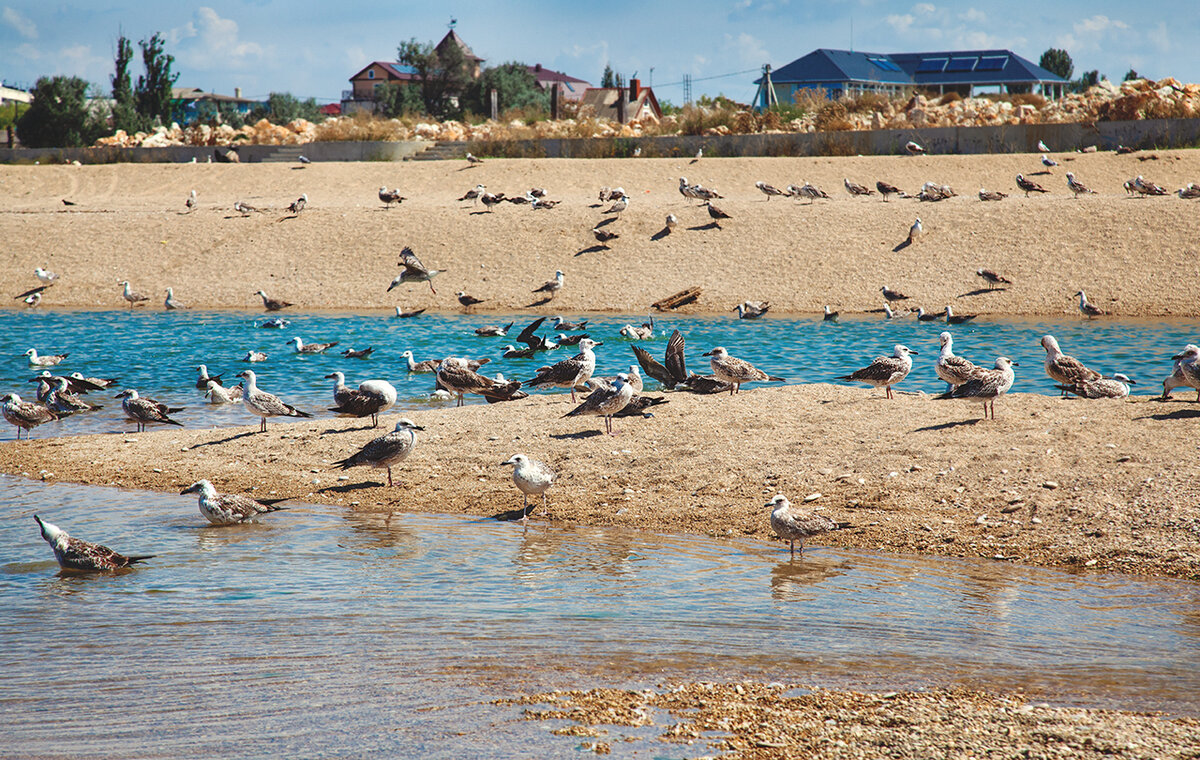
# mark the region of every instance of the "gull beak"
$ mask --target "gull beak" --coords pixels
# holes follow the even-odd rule
[[[1181,360],[1184,356],[1184,354],[1181,354],[1183,353],[1172,356],[1172,360],[1177,361]]]
[[[705,352],[701,355],[704,356],[710,356],[712,355],[712,351],[708,351],[710,352]]]
[[[597,341],[599,342],[595,342],[595,346],[600,346],[605,344],[601,341]]]
[[[1129,384],[1135,385],[1137,384],[1136,381],[1131,378],[1126,381]]]
[[[498,467],[499,466],[504,466],[514,464],[514,460],[510,459],[499,463]]]
[[[914,350],[910,349],[908,353],[912,355],[919,355],[919,352],[918,352]]]
[[[1012,361],[1010,363],[1011,366],[1020,366],[1019,363],[1020,362]]]

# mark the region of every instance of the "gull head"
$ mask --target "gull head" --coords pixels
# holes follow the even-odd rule
[[[1047,334],[1041,340],[1041,346],[1049,353],[1060,353],[1061,351],[1058,342],[1054,336]]]
[[[403,358],[413,358],[413,352],[410,350],[406,350],[399,355]]]
[[[896,344],[893,348],[893,356],[897,358],[902,358],[909,355],[916,355],[919,353],[914,350],[909,349],[908,347],[901,344]]]
[[[702,354],[704,356],[709,356],[715,359],[720,360],[728,357],[728,352],[723,346],[718,346]]]
[[[603,344],[602,342],[598,342],[588,338],[582,338],[578,345],[581,351],[592,349]]]
[[[1172,357],[1172,359],[1177,361],[1183,359],[1187,359],[1200,357],[1200,346],[1193,344],[1186,344],[1183,352]]]
[[[23,354],[26,356],[36,356],[37,354],[36,349],[34,348],[30,348]]]
[[[555,277],[558,280],[562,280],[564,277],[564,273],[560,270],[556,270]]]
[[[614,385],[618,390],[624,385],[629,383],[629,375],[623,372],[616,375],[616,381]]]
[[[771,509],[773,511],[780,508],[787,508],[790,504],[789,500],[782,494],[777,494],[768,502],[764,506]]]
[[[408,430],[413,431],[420,430],[424,430],[425,428],[416,424],[416,423],[407,418],[402,418],[397,421],[394,432],[398,432],[402,430]]]
[[[216,491],[213,485],[207,479],[202,479],[192,484],[180,492],[181,495],[192,493],[200,493],[203,497],[210,498],[216,496]]]
[[[1013,361],[1007,357],[1001,356],[996,358],[994,365],[994,368],[998,370],[1005,370],[1015,366],[1019,366],[1018,362]]]
[[[948,331],[944,331],[939,334],[940,345],[944,347],[952,344],[952,335]]]
[[[526,466],[530,462],[526,455],[518,453],[513,455],[508,459],[500,463],[500,466],[513,465],[519,468]]]
[[[35,514],[33,519],[38,523],[42,538],[52,545],[56,545],[60,541],[65,541],[68,537],[66,533],[56,525],[42,520],[39,516]]]
[[[325,379],[335,379],[339,385],[344,384],[345,380],[344,373],[339,371],[335,371],[325,376]]]
[[[1068,181],[1069,182],[1073,182],[1075,177],[1074,176],[1073,172],[1068,171],[1065,175]]]
[[[124,389],[113,397],[116,398],[135,400],[139,398],[138,391],[134,389]]]
[[[249,382],[256,382],[256,374],[251,370],[247,369],[237,373],[236,377],[240,377],[245,379]]]
[[[1131,385],[1135,384],[1137,382],[1122,373],[1115,373],[1112,377],[1112,379]]]
[[[285,345],[292,345],[298,350],[303,347],[303,343],[301,338],[297,336],[288,341]]]
[[[261,290],[257,290],[254,294],[265,298],[266,296],[265,291]]]

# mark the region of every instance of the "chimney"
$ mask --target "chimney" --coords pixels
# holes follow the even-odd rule
[[[629,101],[632,102],[636,100],[640,94],[640,79],[634,78],[629,81]]]
[[[234,87],[234,97],[238,99],[242,99],[242,89],[239,87]]]

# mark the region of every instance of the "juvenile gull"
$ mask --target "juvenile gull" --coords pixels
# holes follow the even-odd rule
[[[515,322],[511,322],[504,326],[486,326],[475,329],[474,334],[481,337],[503,337],[507,335],[508,330],[512,328]]]
[[[1195,199],[1200,198],[1200,186],[1198,186],[1194,183],[1189,183],[1187,186],[1176,191],[1176,194],[1182,199]]]
[[[208,380],[204,395],[208,397],[211,404],[221,404],[234,403],[242,400],[243,393],[243,388],[241,384],[229,388],[225,388],[212,380]]]
[[[909,299],[910,297],[898,291],[891,289],[889,286],[885,285],[880,288],[881,292],[887,301],[892,302]]]
[[[926,149],[914,141],[908,141],[905,146],[905,150],[911,155],[918,155],[926,153]]]
[[[865,196],[874,195],[875,191],[864,186],[850,181],[848,178],[844,178],[844,186],[848,193],[855,196]]]
[[[1172,357],[1176,363],[1175,370],[1181,374],[1184,384],[1197,390],[1197,401],[1200,402],[1200,346],[1193,344],[1187,344],[1182,352]]]
[[[604,344],[585,337],[579,343],[580,352],[572,358],[564,360],[542,370],[532,379],[525,382],[525,387],[554,387],[570,389],[572,401],[575,401],[575,388],[584,384],[591,378],[595,370],[596,358],[592,348]]]
[[[430,270],[423,264],[410,247],[406,246],[401,250],[399,265],[405,270],[391,282],[387,290],[390,291],[401,284],[406,283],[425,282],[429,284],[432,292],[436,295],[436,291],[432,282],[433,278],[447,270]]]
[[[918,307],[916,311],[917,320],[924,322],[937,321],[940,319],[940,315],[926,313],[923,307]]]
[[[566,346],[577,346],[580,341],[584,338],[590,337],[589,333],[585,333],[574,335],[568,335],[564,333],[558,333],[553,340],[561,347]]]
[[[594,237],[604,248],[608,248],[608,243],[613,240],[619,238],[619,234],[599,227],[594,227],[591,231]]]
[[[486,193],[486,187],[482,184],[478,184],[475,188],[469,190],[461,197],[457,201],[473,200],[473,204],[477,204],[479,198]]]
[[[978,195],[981,201],[999,201],[1009,196],[1001,191],[988,191],[983,188],[980,188]]]
[[[1174,362],[1172,373],[1163,380],[1163,389],[1161,400],[1169,400],[1173,388],[1184,387],[1193,387],[1186,377],[1181,365],[1186,358],[1194,361],[1200,357],[1200,347],[1193,344],[1188,344],[1182,353],[1172,357]],[[1197,401],[1200,402],[1200,387],[1197,387]]]
[[[280,300],[269,298],[263,290],[259,290],[254,293],[262,298],[264,307],[268,311],[278,311],[293,305],[292,303]]]
[[[0,400],[0,411],[7,422],[17,427],[17,437],[19,441],[21,430],[25,430],[27,439],[32,428],[43,423],[59,419],[58,415],[40,403],[23,401],[17,393],[7,393]]]
[[[795,545],[799,541],[801,557],[803,556],[804,540],[834,530],[851,527],[848,523],[839,523],[826,516],[813,512],[803,512],[792,509],[789,501],[783,494],[778,494],[764,506],[771,509],[770,522],[772,528],[778,536],[789,543],[792,559],[796,555]]]
[[[398,305],[395,309],[395,316],[398,318],[414,318],[420,315],[426,311],[425,307],[417,310],[403,311]]]
[[[260,323],[259,323],[258,327],[262,329],[283,329],[290,325],[290,320],[276,317],[267,319]]]
[[[400,195],[400,189],[390,190],[385,186],[381,186],[378,192],[378,196],[381,202],[385,203],[385,208],[390,208],[392,203],[401,203],[407,199]]]
[[[503,347],[503,357],[507,359],[515,359],[519,358],[526,359],[531,358],[538,353],[535,349],[531,348],[518,349],[510,343]]]
[[[45,521],[35,514],[34,518],[40,529],[41,535],[50,546],[60,567],[65,570],[89,572],[102,571],[115,571],[152,558],[155,555],[123,555],[105,546],[69,536],[65,531],[53,524]]]
[[[1041,339],[1041,344],[1047,353],[1044,362],[1045,370],[1048,376],[1061,386],[1074,386],[1076,382],[1097,380],[1101,378],[1101,374],[1088,368],[1077,359],[1062,352],[1055,337],[1051,335],[1046,335]],[[1062,395],[1067,395],[1065,389]]]
[[[295,354],[316,354],[323,353],[330,348],[340,344],[336,341],[327,343],[315,343],[305,344],[300,337],[293,337],[287,344],[293,346]]]
[[[1005,284],[1012,284],[1012,280],[992,270],[984,268],[977,269],[976,274],[987,282],[989,290],[993,290],[996,285]]]
[[[467,152],[465,157],[469,165],[478,165],[483,163],[483,160],[476,157],[471,153]]]
[[[287,210],[290,214],[299,215],[305,208],[309,197],[304,193],[295,201],[288,206]]]
[[[567,322],[560,316],[555,316],[551,318],[554,323],[553,329],[564,331],[582,331],[587,329],[587,325],[590,320],[582,320],[576,323]]]
[[[989,404],[991,408],[991,419],[995,419],[994,402],[1012,387],[1015,377],[1012,367],[1018,364],[1005,357],[999,357],[995,360],[994,369],[978,369],[973,376],[964,383],[948,393],[947,397],[982,401],[984,408],[984,419],[987,419]]]
[[[670,234],[673,229],[678,225],[678,218],[673,214],[666,214],[664,230],[665,234]]]
[[[1130,393],[1130,385],[1137,383],[1123,373],[1115,373],[1109,378],[1103,378],[1095,380],[1088,380],[1076,382],[1070,390],[1080,397],[1089,399],[1108,398],[1116,398],[1120,399],[1128,397]]]
[[[953,325],[963,324],[975,319],[976,319],[977,315],[954,315],[951,305],[945,305],[944,316],[947,323]]]
[[[887,201],[889,196],[894,194],[901,198],[907,198],[908,195],[895,186],[889,183],[881,181],[876,181],[876,188],[882,196],[883,200]]]
[[[393,486],[392,467],[400,463],[410,455],[415,447],[416,441],[415,431],[425,429],[406,418],[402,418],[397,423],[394,431],[374,439],[353,455],[333,464],[343,469],[347,469],[358,466],[366,466],[374,468],[386,468],[388,476],[388,487]]]
[[[980,368],[965,358],[957,356],[953,353],[953,339],[950,332],[942,332],[939,337],[941,346],[939,356],[935,365],[935,371],[938,377],[948,384],[948,390],[952,390],[968,381]]]
[[[360,350],[349,348],[341,352],[342,357],[360,359],[368,359],[374,351],[373,346]]]
[[[267,360],[268,356],[266,353],[257,351],[249,350],[241,361],[253,363],[263,362]]]
[[[787,193],[763,181],[758,181],[754,184],[759,190],[767,196],[768,202],[772,196],[786,196]]]
[[[112,378],[84,377],[81,373],[76,371],[71,373],[69,377],[71,381],[71,391],[77,393],[86,393],[92,390],[103,390],[117,383],[118,379]]]
[[[730,356],[724,347],[718,346],[702,355],[710,357],[710,365],[713,375],[719,380],[730,385],[730,395],[740,392],[740,384],[751,382],[787,382],[784,378],[772,376],[742,359]]]
[[[301,411],[286,403],[273,394],[260,390],[257,386],[256,373],[251,370],[244,370],[236,375],[245,379],[245,384],[242,402],[248,412],[261,418],[260,432],[266,432],[268,417],[277,416],[300,417],[312,417],[308,413]]]
[[[564,273],[559,269],[555,274],[555,279],[546,282],[541,286],[531,292],[535,293],[546,293],[548,300],[554,298],[562,289],[564,285]]]
[[[397,399],[397,392],[394,386],[386,381],[377,379],[364,381],[355,389],[347,388],[342,372],[335,371],[325,377],[335,380],[333,395],[336,406],[328,410],[341,416],[372,417],[372,427],[378,426],[378,416],[394,405]]]
[[[29,366],[53,366],[59,364],[69,356],[69,353],[64,353],[60,355],[54,355],[40,356],[35,348],[30,348],[23,354],[29,358],[28,361]]]
[[[169,287],[166,290],[166,295],[164,303],[165,310],[179,310],[188,308],[185,304],[174,299],[173,292],[173,288]]]
[[[1082,194],[1096,194],[1096,192],[1077,180],[1072,172],[1067,172],[1066,177],[1067,183],[1069,188],[1072,192],[1075,199]]]
[[[609,435],[615,434],[612,425],[612,416],[624,409],[629,403],[634,394],[634,390],[625,373],[619,373],[614,384],[601,386],[595,390],[578,406],[563,417],[582,416],[603,416],[605,420],[605,429]]]
[[[209,381],[214,381],[217,385],[221,385],[221,375],[210,375],[205,364],[197,365],[198,378],[194,386],[198,389],[206,389]]]
[[[656,360],[644,349],[636,345],[631,347],[639,363],[648,376],[658,381],[664,388],[671,389],[687,381],[688,377],[684,358],[685,340],[681,332],[677,328],[669,338],[665,352],[664,360],[661,364]]]
[[[195,209],[197,201],[197,193],[194,189],[190,191],[189,197],[185,201],[186,213],[189,213]]]
[[[1093,319],[1097,316],[1104,316],[1106,312],[1088,301],[1085,292],[1081,290],[1074,294],[1080,299],[1078,307],[1080,312],[1089,319]]]
[[[72,393],[68,389],[69,380],[64,377],[53,377],[51,381],[51,389],[44,403],[53,411],[60,415],[67,415],[77,412],[92,411],[101,409],[101,405],[94,405],[85,401]]]
[[[135,304],[141,302],[148,301],[149,297],[137,292],[133,291],[128,281],[121,281],[117,283],[123,287],[122,297],[129,303],[129,308],[132,309]]]
[[[472,393],[483,395],[490,401],[492,397],[506,400],[512,397],[520,388],[522,384],[518,381],[499,383],[491,378],[477,373],[470,368],[466,359],[458,357],[446,357],[438,368],[437,379],[439,386],[458,396],[457,406],[463,406],[463,398],[466,393]]]
[[[493,207],[499,204],[505,200],[505,193],[491,193],[485,192],[480,196],[480,200],[484,205],[487,211],[490,213]]]
[[[1054,167],[1059,166],[1059,163],[1046,155],[1042,154],[1040,158],[1042,164],[1048,169]]]
[[[1144,197],[1149,195],[1162,196],[1167,194],[1164,188],[1150,181],[1146,180],[1142,175],[1139,175],[1132,180],[1134,190]]]
[[[463,291],[460,291],[455,294],[458,301],[466,310],[478,304],[486,302],[486,299],[479,299],[472,296]]]
[[[1045,193],[1049,192],[1035,182],[1027,179],[1020,173],[1016,175],[1016,184],[1025,194],[1028,198],[1030,192]]]
[[[144,432],[148,423],[159,423],[183,426],[183,424],[169,418],[169,414],[182,411],[183,407],[173,408],[149,398],[141,398],[136,389],[125,389],[114,397],[122,399],[122,407],[128,419],[135,422],[137,431]]]
[[[238,524],[262,514],[287,509],[277,504],[287,499],[256,500],[242,494],[219,494],[209,480],[202,479],[182,490],[180,494],[197,493],[199,512],[213,525],[229,525]]]
[[[918,216],[911,226],[907,239],[907,245],[913,245],[916,241],[924,232],[922,221]]]
[[[911,356],[919,353],[897,343],[893,348],[893,355],[889,357],[876,357],[871,364],[846,376],[840,376],[840,380],[867,383],[877,388],[884,387],[887,398],[894,398],[891,386],[903,380],[910,373],[912,366]]]
[[[406,365],[408,373],[423,373],[436,372],[442,361],[439,359],[432,359],[416,362],[412,350],[405,350],[400,356],[406,360]]]
[[[733,311],[737,311],[739,319],[746,320],[760,319],[770,309],[769,302],[763,302],[757,306],[747,301],[734,307]]]
[[[804,180],[801,185],[794,191],[793,196],[808,198],[810,205],[818,198],[828,199],[829,195],[815,186]]]
[[[730,215],[711,203],[711,201],[706,201],[705,205],[709,215],[713,220],[713,224],[719,229],[721,228],[720,221],[723,220],[728,220],[732,218]]]
[[[614,213],[618,215],[626,210],[629,204],[629,197],[621,194],[612,204],[608,210],[602,212],[606,214]]]
[[[514,465],[512,478],[515,485],[523,494],[522,520],[527,519],[529,495],[542,496],[543,512],[546,506],[546,491],[552,486],[555,474],[549,467],[540,461],[530,460],[526,455],[518,453],[511,456],[508,460],[501,462],[499,466]]]
[[[823,321],[829,322],[832,321],[837,321],[840,312],[832,311],[828,305],[824,305],[823,317]]]
[[[636,327],[631,324],[624,325],[618,333],[623,337],[633,340],[649,340],[654,338],[654,329],[653,318],[651,315],[650,321],[641,325]]]

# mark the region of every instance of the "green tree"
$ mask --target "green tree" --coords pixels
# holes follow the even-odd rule
[[[256,108],[250,115],[250,121],[265,118],[276,124],[283,124],[299,118],[311,121],[321,121],[320,107],[313,98],[301,100],[290,93],[279,93],[271,92],[268,97],[265,107]]]
[[[610,65],[606,64],[601,78],[600,87],[603,88],[611,88],[616,86],[616,79],[613,70]]]
[[[401,116],[407,114],[415,114],[423,112],[424,103],[418,86],[391,82],[378,87],[375,92],[375,98],[377,111],[380,115],[390,118]]]
[[[143,40],[139,42],[146,74],[138,76],[135,99],[137,113],[147,125],[156,120],[163,125],[170,121],[171,103],[171,90],[179,75],[170,71],[174,60],[173,56],[165,53],[163,39],[159,33],[155,33],[149,40]]]
[[[1078,92],[1084,92],[1090,88],[1097,85],[1102,77],[1098,70],[1092,70],[1083,73],[1078,80],[1074,81],[1071,86],[1072,90]]]
[[[413,68],[426,113],[441,119],[460,111],[458,98],[464,94],[473,77],[462,51],[457,45],[447,44],[439,51],[430,43],[420,43],[414,38],[400,44],[398,48],[398,61]]]
[[[470,85],[464,105],[477,113],[490,114],[490,91],[496,89],[498,98],[498,109],[502,112],[510,109],[531,107],[548,112],[550,100],[549,93],[539,88],[536,78],[524,63],[510,62],[485,70],[479,79]]]
[[[21,143],[29,147],[76,147],[89,145],[107,130],[90,112],[87,98],[88,82],[77,77],[55,76],[40,78],[34,87],[32,104],[19,119],[17,128]]]
[[[1141,79],[1142,77],[1137,71],[1132,68],[1128,70],[1123,79],[1123,81],[1128,81]]]
[[[1073,61],[1067,51],[1063,49],[1050,48],[1043,53],[1039,61],[1039,66],[1067,80],[1070,80],[1074,71]]]
[[[112,110],[113,128],[133,132],[137,131],[142,127],[142,122],[137,112],[129,67],[133,57],[132,42],[122,34],[118,40],[115,61],[115,73],[111,80],[114,104]]]

